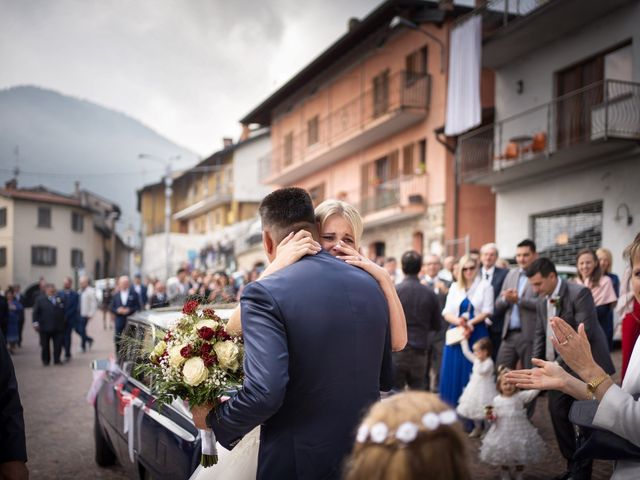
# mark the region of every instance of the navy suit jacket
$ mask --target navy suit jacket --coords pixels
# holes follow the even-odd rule
[[[138,295],[132,287],[129,290],[126,304],[122,304],[120,292],[113,292],[112,298],[110,306],[110,311],[116,315],[116,321],[120,320],[121,321],[126,320],[127,316],[131,315],[134,311],[140,310],[140,301]],[[126,315],[121,315],[117,313],[117,309],[123,306],[128,307],[131,311]]]
[[[241,392],[209,414],[207,421],[214,431],[218,441],[227,448],[233,447],[243,436],[257,426],[262,425],[257,479],[337,479],[341,477],[342,462],[351,449],[358,424],[367,408],[379,398],[381,369],[391,373],[389,354],[389,329],[388,306],[378,284],[369,274],[321,251],[318,255],[305,257],[298,262],[264,279],[247,285],[241,300],[243,334],[245,343],[245,380]]]
[[[63,290],[56,293],[56,297],[57,296],[61,298],[65,308],[65,320],[73,325],[80,317],[80,296],[76,291],[72,290]]]

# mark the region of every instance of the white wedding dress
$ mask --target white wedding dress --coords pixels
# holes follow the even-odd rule
[[[231,451],[227,450],[218,443],[217,445],[219,460],[217,464],[211,467],[206,468],[199,466],[194,472],[189,480],[255,480],[257,472],[258,456],[260,436],[260,427],[256,427],[246,435],[242,439]]]

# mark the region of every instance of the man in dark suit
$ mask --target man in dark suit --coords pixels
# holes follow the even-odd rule
[[[137,273],[134,277],[133,289],[134,289],[140,301],[140,310],[144,310],[148,302],[147,287],[146,285],[142,283],[142,279],[141,274]]]
[[[0,333],[0,478],[15,480],[28,480],[26,443],[23,410],[20,400],[15,372],[11,358],[6,346],[5,338]]]
[[[19,335],[18,346],[21,347],[24,324],[25,318],[24,310],[25,304],[25,298],[21,291],[21,287],[19,284],[15,284],[13,288],[14,288],[14,300],[21,304],[23,308],[19,310]]]
[[[430,336],[428,344],[428,358],[426,384],[428,390],[437,394],[440,382],[440,370],[444,347],[446,331],[449,325],[447,321],[441,316],[441,321],[438,330],[429,332]],[[431,254],[427,256],[423,266],[425,274],[421,282],[433,291],[438,299],[440,314],[444,308],[448,292],[451,285],[449,281],[438,276],[442,268],[442,263],[439,256]]]
[[[533,349],[533,357],[556,362],[572,375],[577,376],[557,354],[549,337],[553,334],[548,320],[558,315],[572,327],[577,330],[579,324],[583,322],[590,344],[593,358],[606,373],[611,374],[615,371],[604,333],[598,322],[596,308],[590,291],[583,286],[561,280],[557,275],[553,262],[547,258],[540,258],[532,263],[527,270],[527,277],[534,290],[539,296],[537,304],[537,317]],[[567,461],[567,471],[557,478],[578,480],[591,479],[592,461],[574,461],[573,457],[576,447],[574,428],[568,418],[569,411],[574,400],[571,396],[551,389],[548,394],[548,406],[555,434],[562,454]]]
[[[61,299],[65,307],[65,319],[64,340],[65,360],[69,361],[71,357],[72,332],[75,331],[83,338],[83,330],[81,327],[82,320],[80,314],[80,297],[78,293],[72,289],[73,281],[69,276],[64,279],[63,290],[57,294]]]
[[[166,290],[165,284],[161,281],[158,280],[154,286],[154,291],[149,303],[151,309],[165,307],[169,306],[169,302]]]
[[[395,375],[394,388],[401,391],[406,387],[418,390],[424,390],[426,382],[429,350],[429,340],[433,339],[431,332],[439,331],[442,321],[441,310],[438,299],[432,289],[420,283],[418,275],[422,267],[422,256],[414,251],[408,251],[401,257],[401,263],[404,279],[396,288],[406,318],[408,339],[407,346],[401,351],[392,353],[395,366]]]
[[[479,277],[492,285],[494,296],[494,301],[499,297],[505,277],[507,276],[508,270],[502,268],[496,267],[496,262],[499,256],[497,245],[493,243],[484,244],[480,249],[480,259],[481,267],[478,272]],[[489,318],[490,323],[489,328],[489,333],[492,344],[492,353],[493,359],[495,362],[501,339],[504,316],[504,312],[497,312],[495,311]]]
[[[127,317],[140,309],[140,301],[135,291],[130,286],[130,281],[128,276],[121,276],[118,280],[117,288],[119,290],[113,294],[110,306],[110,310],[115,316],[115,330],[114,339],[116,351],[116,355],[120,353],[120,341],[122,333],[126,327]]]
[[[37,297],[34,304],[32,318],[33,326],[40,336],[41,354],[41,358],[44,365],[48,366],[51,358],[50,351],[50,344],[53,343],[53,356],[54,364],[61,365],[61,355],[65,329],[65,307],[62,298],[56,295],[55,287],[52,283],[45,286],[45,294]]]
[[[245,378],[243,387],[237,395],[208,413],[205,420],[223,446],[230,448],[256,426],[261,425],[261,435],[257,479],[337,479],[341,477],[342,462],[351,450],[357,426],[365,409],[379,398],[381,368],[389,345],[388,305],[376,281],[369,275],[322,250],[246,287],[241,300],[241,313],[245,350]],[[273,192],[263,200],[259,209],[262,220],[264,249],[270,261],[275,258],[276,247],[288,233],[305,229],[318,239],[312,202],[307,192],[298,188],[285,188]],[[204,427],[202,409],[195,408],[194,413],[195,426]]]
[[[531,358],[533,346],[538,296],[527,280],[526,271],[537,257],[536,246],[532,240],[525,239],[516,246],[516,256],[517,268],[509,271],[505,279],[500,293],[495,302],[495,312],[503,316],[504,320],[502,329],[500,333],[502,341],[496,359],[496,366],[503,365],[511,369],[516,367],[519,359],[525,368],[531,368]],[[530,409],[531,415],[534,410]]]

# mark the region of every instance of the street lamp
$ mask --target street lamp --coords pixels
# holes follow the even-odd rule
[[[419,31],[421,33],[438,43],[440,47],[441,57],[440,73],[444,73],[445,69],[445,46],[443,42],[439,38],[427,31],[422,28],[417,24],[403,17],[399,16],[395,16],[389,23],[389,27],[393,28],[399,25],[402,25],[413,30]]]
[[[173,191],[172,190],[172,182],[173,184],[172,174],[171,161],[180,159],[180,155],[172,156],[165,159],[154,155],[144,153],[140,153],[137,158],[146,159],[162,162],[166,165],[164,178],[165,190],[165,223],[164,227],[165,233],[165,266],[166,280],[168,280],[171,275],[170,248],[171,199]]]

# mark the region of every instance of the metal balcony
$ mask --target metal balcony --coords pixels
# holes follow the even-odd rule
[[[482,62],[484,67],[496,69],[546,44],[557,40],[571,32],[603,17],[624,4],[628,4],[631,0],[490,0],[455,22],[459,23],[472,15],[482,15],[482,35],[483,41]]]
[[[428,176],[424,173],[414,175],[404,175],[396,179],[377,184],[373,182],[363,193],[360,202],[357,206],[364,220],[365,228],[369,228],[414,217],[424,213],[427,206],[427,186]]]
[[[465,183],[499,186],[525,179],[539,178],[561,173],[576,165],[590,162],[607,161],[617,154],[636,148],[636,143],[640,138],[640,84],[615,80],[603,80],[555,99],[550,102],[460,136],[456,153],[459,164],[460,180]]]
[[[412,74],[402,71],[394,75],[390,75],[375,88],[370,89],[330,112],[327,116],[319,118],[312,129],[308,123],[298,130],[271,140],[274,146],[272,151],[260,160],[260,174],[266,184],[288,185],[370,145],[403,130],[425,118],[430,102],[430,76],[423,74]]]

